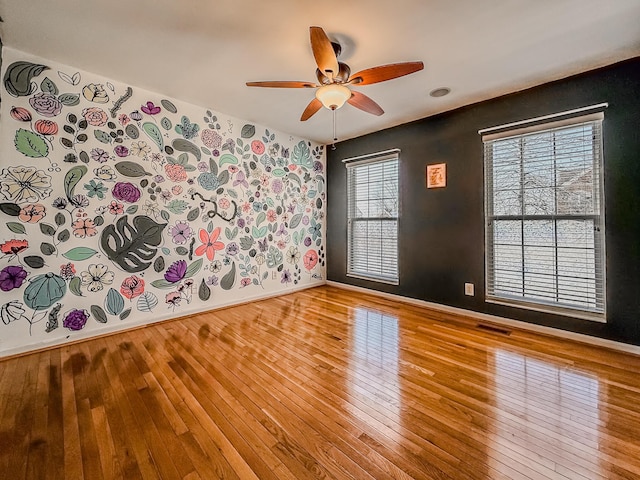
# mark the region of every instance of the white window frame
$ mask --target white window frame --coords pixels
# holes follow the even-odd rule
[[[399,148],[346,159],[342,160],[347,170],[347,276],[366,280],[395,285],[399,285],[399,256],[398,239],[400,208]],[[357,216],[355,208],[355,186],[353,179],[357,169],[361,167],[369,167],[375,164],[383,164],[392,162],[396,162],[397,182],[398,188],[396,193],[397,205],[397,216],[371,217]],[[356,262],[353,252],[353,233],[356,224],[360,222],[385,222],[388,221],[395,221],[395,251],[390,261],[395,263],[395,271],[390,274],[383,272],[382,264],[390,259],[384,253],[391,253],[387,250],[383,252],[382,245],[383,235],[380,235],[380,243],[381,247],[379,252],[380,268],[367,269],[362,267],[361,262]]]
[[[604,212],[602,123],[604,118],[603,111],[608,104],[601,104],[592,106],[483,130],[479,131],[484,144],[485,190],[485,301],[495,303],[600,322],[606,322],[606,296]],[[597,196],[597,207],[592,214],[581,214],[525,215],[523,201],[521,215],[493,215],[493,145],[501,140],[512,140],[517,139],[521,142],[528,136],[539,134],[551,134],[555,140],[555,132],[582,124],[590,124],[594,130],[592,138],[594,173],[594,185]],[[522,273],[522,296],[497,291],[493,282],[495,278],[493,269],[494,247],[494,236],[493,225],[498,219],[508,220],[512,218],[524,222],[553,221],[555,233],[557,221],[568,220],[594,221],[594,252],[593,256],[594,268],[595,291],[593,295],[594,307],[581,306],[565,302],[532,298],[525,294],[527,288],[524,262]],[[556,291],[559,276],[557,268],[559,244],[553,243],[556,257]],[[520,240],[524,252],[525,240],[522,236]],[[521,166],[526,161],[521,157]],[[553,156],[555,162],[555,152]]]

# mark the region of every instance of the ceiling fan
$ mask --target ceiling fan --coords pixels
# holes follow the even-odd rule
[[[356,90],[352,90],[347,87],[353,85],[362,86],[382,82],[420,71],[424,68],[423,62],[408,62],[384,65],[362,70],[352,75],[350,67],[346,64],[337,60],[341,52],[341,46],[335,42],[331,42],[322,27],[312,26],[310,30],[310,41],[314,57],[317,65],[316,74],[318,84],[301,81],[269,81],[247,82],[246,86],[255,87],[288,88],[317,88],[315,98],[309,103],[302,114],[300,120],[305,121],[315,114],[322,106],[334,111],[342,106],[345,102],[359,109],[378,116],[383,114],[384,110],[372,99]]]

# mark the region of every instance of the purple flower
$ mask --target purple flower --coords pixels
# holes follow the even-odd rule
[[[137,186],[131,183],[127,182],[119,182],[112,188],[112,194],[116,199],[121,201],[130,203],[134,203],[140,199],[141,193]]]
[[[305,225],[308,225],[309,223],[309,218],[306,214],[302,219],[302,223]]]
[[[186,273],[187,265],[185,260],[178,260],[173,263],[167,270],[164,275],[165,280],[171,283],[176,283],[183,279]]]
[[[227,255],[230,255],[235,256],[239,252],[239,248],[236,242],[231,242],[227,244],[226,251]]]
[[[240,228],[244,228],[245,226],[245,220],[242,218],[238,218],[237,222],[237,226]]]
[[[156,183],[161,183],[165,181],[165,178],[161,175],[155,175],[153,178]]]
[[[194,232],[187,222],[182,222],[178,221],[171,229],[170,232],[172,236],[173,243],[181,245],[185,244],[189,238],[193,236]]]
[[[282,192],[283,190],[283,184],[282,180],[278,179],[274,179],[272,183],[272,191],[276,194],[278,194]]]
[[[73,331],[77,331],[83,329],[89,317],[89,314],[86,310],[74,309],[67,313],[63,321],[63,326],[68,329]]]
[[[136,111],[130,113],[129,117],[135,121],[139,121],[143,118],[139,111],[136,110]]]
[[[114,151],[118,157],[124,157],[128,156],[129,152],[128,148],[122,145],[119,145],[115,147]]]
[[[4,267],[0,272],[0,289],[6,292],[10,291],[21,286],[29,273],[21,266],[15,265]]]
[[[312,241],[310,237],[306,237],[304,240],[304,245],[308,247],[311,245]]]
[[[104,150],[100,148],[93,148],[91,151],[91,158],[96,161],[100,163],[102,163],[106,162],[109,158],[109,154]]]
[[[149,100],[146,104],[141,106],[141,110],[145,113],[149,115],[154,115],[160,113],[161,109],[160,107],[154,105],[154,103],[150,101]]]
[[[209,286],[217,286],[219,280],[217,276],[213,275],[208,278],[206,282]]]
[[[313,165],[313,169],[315,173],[321,173],[323,170],[323,166],[321,162],[319,161],[315,161]]]
[[[287,284],[291,282],[291,275],[289,271],[290,270],[284,270],[282,274],[281,281],[281,283]]]
[[[62,109],[62,103],[54,96],[48,93],[40,92],[29,99],[29,102],[35,111],[41,115],[47,117],[52,117],[58,115]]]

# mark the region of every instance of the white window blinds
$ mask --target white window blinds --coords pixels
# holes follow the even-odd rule
[[[398,172],[398,151],[393,151],[345,161],[347,169],[348,207],[348,248],[347,275],[394,284],[398,284],[398,218],[399,206],[398,187],[399,183]]]
[[[602,195],[602,113],[581,117],[483,137],[484,143],[486,194],[486,294],[489,301],[494,300],[591,319],[605,320],[604,225]]]

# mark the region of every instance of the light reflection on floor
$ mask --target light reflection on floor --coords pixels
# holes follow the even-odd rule
[[[573,371],[562,365],[557,365],[500,349],[495,352],[495,427],[491,439],[490,465],[500,473],[511,475],[516,471],[524,475],[534,472],[540,476],[550,478],[592,478],[601,472],[596,453],[599,447],[598,426],[600,422],[598,407],[602,392],[598,379]],[[529,451],[533,445],[546,451],[544,461],[539,457],[532,458]]]

